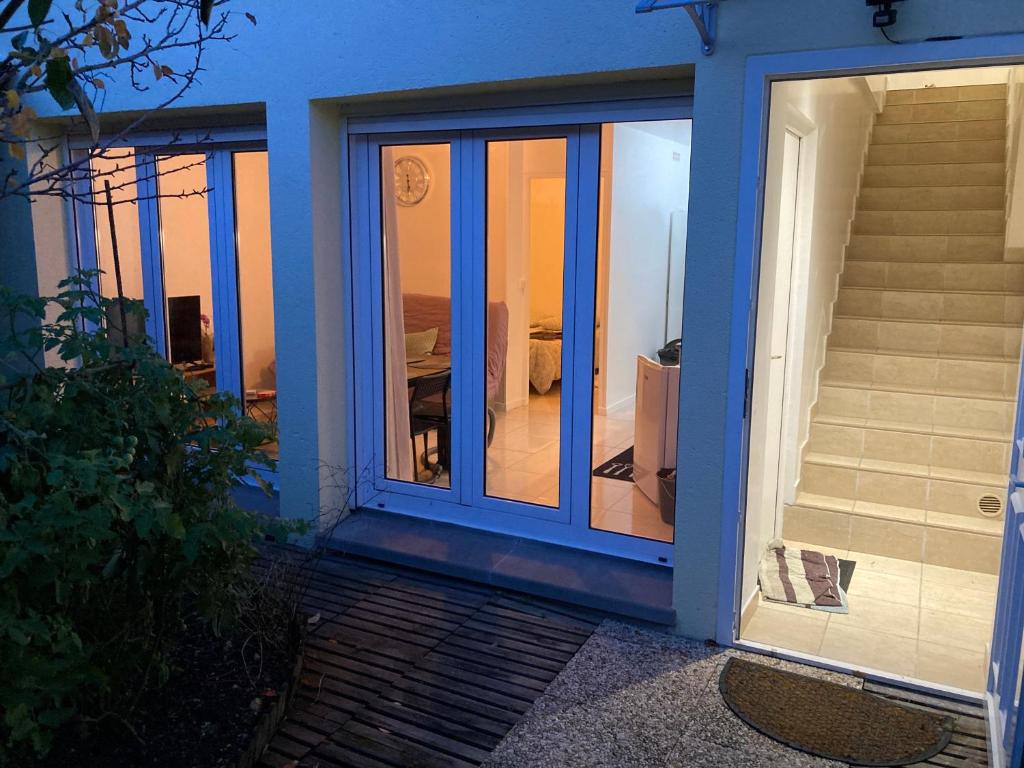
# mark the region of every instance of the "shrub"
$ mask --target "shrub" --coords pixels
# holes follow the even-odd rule
[[[248,575],[259,541],[266,535],[287,536],[285,528],[238,508],[231,499],[232,486],[255,465],[272,466],[257,448],[267,435],[264,427],[241,415],[239,404],[230,395],[201,393],[142,339],[116,345],[99,323],[117,305],[90,290],[96,274],[83,272],[61,283],[59,296],[47,298],[16,296],[0,287],[0,363],[17,361],[29,371],[0,383],[0,764],[30,747],[45,754],[56,729],[74,718],[83,724],[110,717],[130,722],[132,709],[142,693],[166,679],[168,651],[186,619],[199,615],[214,631],[236,620],[240,607],[236,583]],[[39,349],[55,350],[67,365],[42,368],[37,362]],[[126,302],[127,312],[143,312],[138,303]]]

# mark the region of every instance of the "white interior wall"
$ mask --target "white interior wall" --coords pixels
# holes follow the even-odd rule
[[[405,146],[395,150],[396,160],[402,157],[415,157],[425,164],[430,180],[427,194],[417,205],[396,205],[398,234],[402,250],[400,273],[403,293],[414,293],[438,296],[450,296],[451,274],[451,245],[450,226],[451,216],[450,149],[448,144]],[[394,173],[393,168],[382,168],[382,173]]]
[[[754,371],[743,581],[744,606],[756,593],[757,566],[766,544],[782,528],[773,507],[766,509],[761,499],[775,497],[765,486],[778,480],[779,468],[766,466],[758,446],[773,438],[766,421],[767,343],[771,335],[770,320],[775,312],[774,301],[790,301],[790,286],[776,286],[774,271],[780,201],[780,168],[784,136],[788,127],[803,136],[803,146],[813,148],[814,155],[801,174],[800,193],[807,202],[798,213],[792,287],[802,311],[789,317],[790,327],[798,331],[795,347],[791,345],[785,399],[783,497],[790,501],[795,491],[800,451],[807,438],[810,414],[817,392],[817,379],[824,362],[826,339],[831,327],[831,319],[872,125],[878,102],[864,78],[834,78],[773,84],[771,98]],[[798,253],[803,252],[806,257],[801,263]]]
[[[689,186],[690,121],[666,121],[653,123],[620,123],[612,126],[608,233],[608,262],[603,292],[605,304],[599,312],[602,322],[599,359],[601,363],[598,412],[604,414],[629,410],[634,405],[636,380],[636,355],[643,354],[656,359],[656,352],[665,342],[667,287],[669,278],[670,226],[673,212],[687,209]],[[680,333],[669,331],[669,337],[676,338]]]
[[[886,90],[899,90],[938,87],[946,87],[1006,83],[1010,72],[1010,67],[976,67],[972,68],[950,69],[896,73],[886,75]]]
[[[211,339],[214,332],[208,202],[205,194],[194,194],[206,190],[207,182],[204,155],[176,155],[158,159],[159,215],[165,299],[179,296],[200,295],[201,312],[210,320],[209,332]],[[204,356],[207,349],[204,343]]]
[[[101,204],[93,206],[97,265],[103,272],[99,279],[101,295],[109,298],[117,295],[108,209],[105,204],[106,200],[104,182],[109,180],[114,208],[114,226],[118,244],[118,252],[123,292],[126,298],[141,300],[144,298],[142,272],[138,205],[133,201],[137,199],[135,156],[132,148],[110,150],[105,156],[95,158],[90,162],[94,172],[93,185],[94,200]]]
[[[239,152],[234,154],[234,180],[237,259],[243,384],[246,389],[276,388],[273,299],[269,194],[268,157],[265,152]]]

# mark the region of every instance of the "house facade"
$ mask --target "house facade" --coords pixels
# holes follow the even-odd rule
[[[639,13],[632,2],[379,4],[361,9],[309,2],[297,10],[251,0],[230,44],[210,47],[199,84],[121,148],[155,169],[127,180],[139,202],[115,207],[119,239],[135,293],[150,308],[149,334],[186,375],[209,377],[277,427],[276,502],[281,515],[300,518],[350,504],[354,550],[477,576],[665,623],[682,633],[990,701],[993,752],[1018,761],[1023,741],[1014,731],[1024,602],[1015,477],[1024,239],[1018,232],[1015,174],[1024,64],[1024,13],[1016,0],[901,2],[887,41],[864,3],[728,0],[715,4],[710,53],[685,7]],[[28,206],[2,203],[4,281],[47,294],[70,268],[109,263],[107,210],[48,198]],[[854,563],[847,614],[765,602],[756,576],[776,538]],[[112,122],[141,109],[149,96],[112,87],[101,107]],[[83,152],[89,142],[72,132],[62,151]],[[40,104],[43,127],[62,124],[52,108]]]

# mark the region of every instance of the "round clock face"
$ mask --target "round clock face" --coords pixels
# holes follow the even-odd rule
[[[426,195],[429,188],[430,178],[426,168],[422,161],[417,158],[406,156],[395,160],[395,187],[396,199],[400,204],[408,206],[418,204]]]

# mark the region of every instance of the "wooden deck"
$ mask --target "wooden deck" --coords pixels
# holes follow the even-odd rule
[[[925,762],[914,765],[924,768],[985,768],[989,765],[987,749],[986,723],[982,705],[954,701],[867,681],[864,685],[865,691],[885,697],[901,705],[923,709],[945,715],[953,715],[956,719],[955,730],[950,743],[943,752]]]
[[[303,679],[290,713],[260,763],[268,768],[307,766],[358,768],[463,767],[479,765],[589,637],[598,620],[584,613],[459,581],[444,579],[396,568],[338,558],[321,560],[307,594],[307,608],[321,617],[308,637]]]

